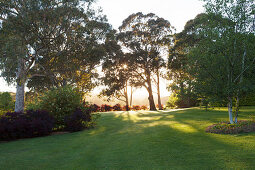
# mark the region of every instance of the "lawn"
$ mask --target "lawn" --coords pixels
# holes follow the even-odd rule
[[[224,120],[228,120],[228,115],[225,109],[218,109],[207,111],[195,109],[191,109],[157,112],[143,111],[131,112],[115,112],[103,113],[95,129],[74,133],[58,135],[0,143],[0,169],[76,169],[146,169],[247,169],[251,169],[255,168],[255,133],[235,135],[229,135],[209,134],[204,132],[205,128],[210,125]],[[250,115],[255,116],[255,107],[247,107],[243,109],[239,119],[249,119]]]

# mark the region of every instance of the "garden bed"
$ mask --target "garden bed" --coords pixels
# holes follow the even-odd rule
[[[247,121],[241,120],[234,124],[230,124],[229,122],[222,122],[215,124],[212,125],[206,128],[206,132],[210,133],[223,134],[235,134],[242,133],[255,132],[255,121]]]

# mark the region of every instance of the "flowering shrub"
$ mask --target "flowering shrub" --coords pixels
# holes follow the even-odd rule
[[[44,111],[40,111],[36,110],[38,111],[27,111],[27,113],[19,112],[9,112],[3,115],[0,119],[0,140],[11,140],[23,138],[28,138],[42,136],[48,135],[51,133],[54,126],[54,120],[52,116],[50,116],[48,112]]]
[[[208,127],[207,126],[206,132],[210,133],[225,134],[236,134],[240,133],[255,132],[255,121],[239,121],[235,124],[231,124],[227,122],[221,122],[217,124],[212,125]]]

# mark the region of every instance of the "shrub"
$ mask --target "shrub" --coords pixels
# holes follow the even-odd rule
[[[47,92],[40,100],[39,107],[41,110],[45,110],[49,112],[55,119],[57,128],[62,128],[65,122],[65,117],[72,114],[77,108],[81,108],[82,106],[82,95],[78,90],[73,88],[70,86],[66,86],[60,88],[54,89]]]
[[[127,111],[131,110],[131,107],[126,105],[127,106],[123,106],[122,109],[123,111]]]
[[[34,137],[43,136],[47,135],[51,133],[54,125],[54,121],[53,117],[49,115],[49,113],[45,111],[27,111],[27,113],[17,112],[9,112],[5,114],[0,119],[0,140],[11,140],[23,138],[29,138]]]
[[[65,130],[72,132],[80,131],[84,129],[89,127],[89,122],[91,122],[91,112],[88,108],[87,110],[78,109],[70,115],[67,115],[65,118]]]
[[[100,110],[100,106],[96,105],[98,104],[92,104],[94,105],[90,105],[89,107],[92,112],[99,112]]]
[[[110,105],[104,104],[102,105],[101,106],[101,111],[104,112],[111,111],[112,109],[112,107]]]
[[[212,125],[208,127],[207,126],[206,132],[210,133],[223,134],[236,134],[240,133],[255,132],[255,121],[238,121],[237,123],[233,124],[231,124],[227,122],[221,122],[217,124]]]
[[[141,110],[141,107],[138,105],[134,105],[132,108],[132,110]]]
[[[122,109],[120,104],[117,104],[113,106],[113,110],[116,111],[121,111]]]
[[[193,95],[183,94],[172,93],[167,102],[167,107],[172,108],[185,108],[197,106],[198,102],[197,98]]]
[[[147,110],[147,106],[143,105],[141,106],[141,110]]]

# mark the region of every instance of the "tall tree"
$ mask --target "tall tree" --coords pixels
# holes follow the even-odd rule
[[[83,1],[77,0],[32,0],[22,1],[16,0],[10,1],[0,0],[0,19],[2,19],[0,47],[0,68],[2,72],[2,76],[6,79],[8,83],[16,83],[17,87],[16,96],[15,111],[23,111],[24,107],[24,90],[27,80],[36,77],[43,77],[47,76],[52,82],[60,80],[64,83],[70,81],[70,77],[78,70],[82,67],[92,67],[86,63],[91,60],[95,61],[93,57],[97,59],[99,55],[94,54],[93,51],[100,51],[100,44],[97,38],[102,38],[109,26],[105,23],[105,19],[99,16],[97,19],[95,12],[91,8],[91,4],[94,0],[87,0]]]
[[[145,15],[140,12],[139,13],[133,14],[123,21],[122,25],[119,28],[119,32],[118,39],[123,47],[124,52],[128,53],[129,57],[129,66],[130,74],[132,74],[131,84],[136,87],[144,87],[148,90],[149,98],[150,110],[156,110],[153,94],[152,83],[152,76],[156,74],[159,67],[159,62],[162,58],[160,51],[164,49],[171,40],[172,31],[174,29],[168,21],[155,15],[151,13]]]
[[[128,87],[131,76],[128,69],[129,65],[127,57],[122,51],[120,45],[118,45],[115,32],[106,40],[105,47],[106,53],[106,57],[102,65],[102,70],[104,74],[101,78],[102,82],[102,84],[105,88],[102,90],[101,95],[108,96],[108,99],[114,98],[119,100],[125,103],[127,109],[128,111],[129,105]]]
[[[255,55],[254,57],[255,32],[253,23],[254,19],[254,2],[247,0],[205,0],[206,4],[205,6],[209,17],[208,18],[209,24],[202,27],[196,27],[198,35],[202,37],[202,39],[196,47],[191,50],[189,57],[190,59],[191,73],[195,78],[196,88],[202,93],[208,96],[214,97],[228,102],[229,122],[234,123],[232,114],[233,104],[233,99],[239,100],[240,95],[254,88],[254,78],[251,78],[254,69]],[[237,114],[235,120],[237,122]]]

